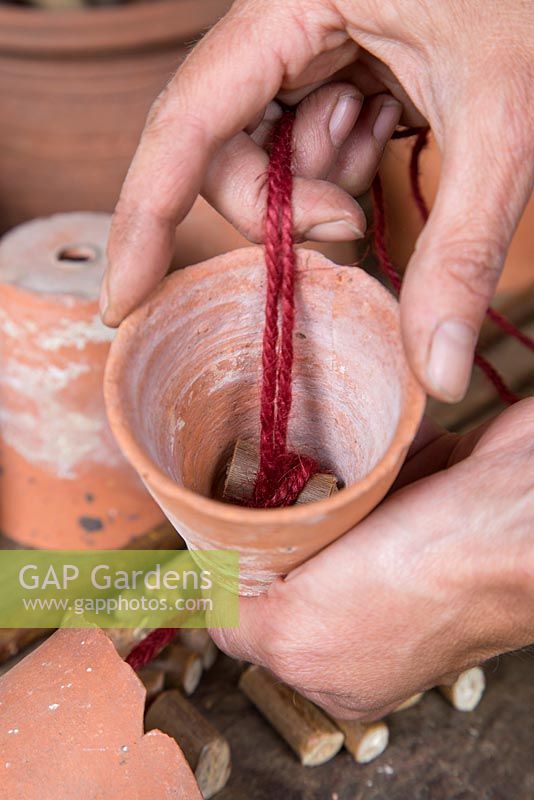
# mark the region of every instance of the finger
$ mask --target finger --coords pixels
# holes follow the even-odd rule
[[[268,154],[242,131],[221,147],[207,170],[202,192],[205,198],[249,240],[259,242],[263,241],[263,224],[267,195],[266,179],[268,164]],[[364,214],[357,202],[338,186],[326,181],[296,177],[293,186],[294,232],[295,239],[309,239],[319,241],[343,241],[361,238],[364,234],[366,223]]]
[[[273,100],[266,108],[262,114],[249,126],[245,130],[250,136],[253,141],[261,148],[266,148],[272,136],[275,124],[282,116],[284,112],[281,106]]]
[[[360,51],[359,46],[346,35],[337,31],[334,38],[337,40],[342,39],[342,43],[330,49],[326,43],[324,50],[310,59],[309,63],[299,73],[289,74],[284,77],[284,82],[278,95],[278,99],[287,105],[293,106],[298,104],[309,94],[325,83],[337,80],[337,74],[341,74],[348,65],[352,65],[357,58]]]
[[[219,146],[245,127],[270,101],[279,90],[288,63],[297,72],[313,57],[312,46],[308,38],[300,33],[285,3],[263,3],[262,13],[251,14],[243,4],[238,3],[204,38],[185,61],[153,109],[123,188],[114,218],[109,243],[109,267],[101,296],[103,319],[107,324],[115,325],[144,298],[166,272],[173,251],[175,226],[189,210],[197,194],[207,165]],[[277,42],[273,42],[273,31],[283,31]]]
[[[401,118],[402,108],[399,102],[389,95],[379,95],[365,101],[362,111],[354,128],[341,148],[338,158],[328,177],[350,194],[357,196],[363,194],[369,187],[377,170],[385,148]]]
[[[480,122],[479,116],[454,120],[454,127],[445,131],[445,146],[439,192],[433,209],[408,268],[401,296],[401,321],[407,354],[418,377],[429,392],[437,398],[451,402],[460,400],[468,387],[476,342],[482,321],[493,296],[510,240],[531,191],[534,159],[531,144],[525,134],[517,132],[508,119],[499,119],[499,106],[492,100],[487,105],[496,111],[490,120]]]
[[[357,62],[340,73],[350,73],[351,79],[365,95],[373,95],[387,91],[395,97],[401,104],[403,109],[401,120],[403,125],[418,127],[425,127],[429,124],[414,104],[402,85],[386,64],[365,50],[361,50]]]
[[[306,97],[298,106],[293,131],[294,147],[293,164],[295,173],[303,177],[314,178],[327,178],[338,157],[340,149],[346,141],[355,125],[363,103],[363,96],[353,85],[345,83],[331,83],[325,85]]]

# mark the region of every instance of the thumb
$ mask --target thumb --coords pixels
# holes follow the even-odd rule
[[[474,132],[464,119],[461,126],[457,121],[451,138],[445,137],[442,171],[437,199],[407,270],[401,296],[401,320],[407,354],[417,375],[430,394],[445,401],[453,402],[462,399],[469,383],[475,347],[480,327],[495,290],[511,238],[528,199],[532,184],[532,147],[522,132],[512,137],[513,125],[498,124],[494,118],[492,130]]]

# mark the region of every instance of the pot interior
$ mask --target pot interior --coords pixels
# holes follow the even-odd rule
[[[258,442],[262,336],[264,313],[264,268],[262,250],[256,248],[231,254],[171,276],[151,300],[144,316],[130,319],[124,332],[125,355],[118,373],[121,414],[140,446],[164,473],[177,483],[203,496],[212,496],[214,484],[238,437]],[[345,486],[360,481],[377,465],[391,444],[402,410],[404,390],[409,375],[400,340],[397,303],[379,283],[356,267],[336,267],[317,253],[300,254],[297,285],[293,401],[289,435],[291,449],[317,457],[323,468],[333,471]]]

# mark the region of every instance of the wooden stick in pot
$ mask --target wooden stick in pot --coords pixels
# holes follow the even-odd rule
[[[231,502],[243,503],[249,500],[252,496],[255,481],[259,466],[259,455],[255,446],[250,442],[243,440],[238,440],[235,446],[233,454],[229,464],[222,494],[222,499]],[[310,479],[296,500],[296,505],[314,502],[328,497],[337,492],[337,479],[335,475],[327,473],[319,473]]]

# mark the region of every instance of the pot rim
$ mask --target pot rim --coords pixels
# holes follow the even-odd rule
[[[391,441],[383,456],[363,479],[326,498],[310,504],[268,509],[258,509],[229,504],[197,493],[174,482],[145,452],[131,431],[123,412],[118,379],[131,337],[143,323],[167,286],[177,283],[196,272],[212,270],[214,262],[233,254],[228,253],[175,272],[168,276],[148,299],[122,322],[111,347],[104,374],[104,394],[109,424],[122,452],[154,492],[181,502],[196,511],[232,523],[238,518],[240,523],[249,524],[267,523],[280,525],[308,520],[312,516],[319,516],[329,510],[337,510],[363,496],[392,471],[412,443],[422,418],[426,401],[426,394],[406,361],[407,377],[399,420]],[[332,263],[322,254],[312,251],[299,250],[299,270],[325,269],[316,260],[324,260],[330,271]],[[241,258],[254,257],[256,261],[258,252],[263,253],[263,247],[255,246],[238,250]],[[358,267],[335,266],[339,269],[359,272],[371,279],[370,275]],[[384,288],[385,296],[396,302],[392,295]],[[308,265],[311,258],[316,263]]]
[[[153,49],[163,45],[171,46],[194,37],[209,26],[229,8],[229,0],[142,0],[133,4],[53,11],[28,7],[0,6],[0,55],[47,57],[55,59],[74,56],[82,60],[90,59],[94,55]]]

